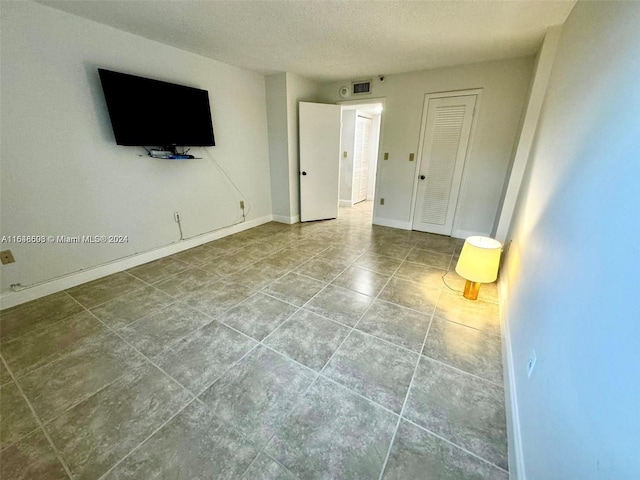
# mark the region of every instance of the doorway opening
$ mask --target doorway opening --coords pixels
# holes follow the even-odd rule
[[[371,224],[373,216],[373,203],[374,203],[382,118],[384,108],[382,100],[370,100],[346,102],[340,103],[342,108],[341,117],[341,143],[339,189],[339,216],[351,216],[355,215]]]

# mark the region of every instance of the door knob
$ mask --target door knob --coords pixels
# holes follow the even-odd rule
[[[302,171],[304,172],[301,172],[303,176],[306,176],[307,175],[306,171]]]
[[[426,178],[425,175],[420,175],[420,180],[424,180]]]

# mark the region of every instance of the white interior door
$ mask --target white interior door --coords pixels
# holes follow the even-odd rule
[[[352,192],[352,199],[353,203],[357,203],[366,200],[368,184],[368,176],[370,157],[371,119],[360,115],[356,117],[355,147],[354,158],[354,176]]]
[[[340,147],[341,107],[336,105],[299,102],[299,138],[300,160],[300,211],[301,221],[309,221],[336,218],[338,211],[339,165]]]
[[[439,234],[451,235],[470,134],[477,95],[466,95],[453,97],[431,98],[425,99],[426,119],[423,123],[420,160],[412,229]]]

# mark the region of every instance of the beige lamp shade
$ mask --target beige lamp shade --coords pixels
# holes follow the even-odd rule
[[[456,272],[462,277],[472,282],[483,283],[489,283],[493,282],[497,279],[497,275],[502,247],[501,243],[494,239],[481,236],[471,236],[466,239],[456,266]]]

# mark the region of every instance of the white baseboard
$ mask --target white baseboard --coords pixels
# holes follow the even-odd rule
[[[508,444],[508,453],[509,475],[510,480],[526,480],[526,477],[522,444],[515,378],[515,374],[509,326],[507,295],[508,293],[504,281],[498,280],[498,286],[500,302],[499,309],[500,320],[502,327],[502,356],[503,362],[505,398]]]
[[[298,215],[292,217],[288,217],[279,215],[272,215],[272,220],[279,223],[290,224],[300,223],[300,216]]]
[[[471,236],[486,236],[484,237],[490,236],[490,234],[486,232],[473,231],[457,229],[453,231],[451,235],[453,238],[464,239]]]
[[[350,200],[344,200],[340,199],[339,202],[339,206],[344,207],[349,207],[353,206],[353,202]]]
[[[376,225],[395,228],[406,230],[411,230],[412,228],[411,222],[388,219],[379,217],[374,217],[372,223]]]
[[[4,292],[0,296],[0,304],[2,309],[8,308],[91,281],[155,260],[192,248],[217,239],[255,227],[273,220],[273,215],[267,215],[262,217],[207,233],[176,243],[120,259],[66,275],[30,286],[20,290]]]

